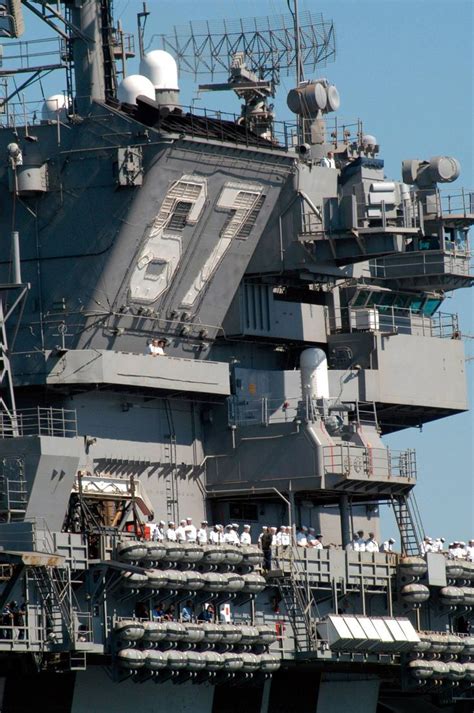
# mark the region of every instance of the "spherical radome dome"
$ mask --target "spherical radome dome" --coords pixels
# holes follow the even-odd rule
[[[154,87],[150,80],[146,77],[141,75],[130,75],[123,79],[118,86],[117,95],[118,100],[123,103],[135,104],[138,96],[142,95],[154,100],[155,98],[155,92]]]
[[[44,101],[42,109],[42,118],[44,121],[48,121],[65,118],[67,111],[67,98],[62,94],[56,94],[49,97]]]
[[[176,61],[167,51],[157,49],[146,54],[140,63],[140,73],[147,77],[152,83],[155,89],[178,91],[178,73]]]

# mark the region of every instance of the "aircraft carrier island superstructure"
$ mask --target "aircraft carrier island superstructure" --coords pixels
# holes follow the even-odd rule
[[[474,598],[474,562],[419,551],[424,533],[412,493],[417,477],[415,452],[387,449],[381,436],[467,410],[463,344],[456,316],[442,311],[446,293],[473,285],[467,232],[474,221],[473,193],[447,185],[460,176],[459,161],[449,156],[402,158],[402,178],[387,179],[375,136],[336,120],[340,94],[318,68],[335,54],[333,24],[294,9],[274,27],[242,22],[238,28],[164,38],[163,49],[143,52],[147,5],[138,16],[139,75],[127,74],[127,60],[135,56],[134,39],[113,22],[111,1],[93,0],[57,3],[11,0],[0,3],[4,56],[0,72],[3,118],[0,134],[1,316],[0,515],[2,711],[104,712],[294,713],[466,713],[473,710],[474,637],[469,625]],[[207,91],[234,91],[243,106],[236,117],[181,106],[175,55],[182,70],[208,67]],[[156,525],[185,519],[250,527],[252,544],[162,538]],[[360,551],[350,545],[357,530],[379,534],[379,504],[390,503],[400,530],[394,551]],[[38,112],[24,98],[25,87],[52,69],[62,70],[67,90],[44,101]],[[40,16],[58,38],[57,55],[46,61],[47,41],[17,42],[24,29],[22,10]],[[293,121],[279,123],[270,104],[280,73],[297,76],[287,99]],[[287,525],[286,538],[263,554],[256,540],[263,526]],[[323,534],[325,547],[300,547],[295,536],[305,525]],[[19,68],[8,66],[8,57],[22,56]],[[213,72],[226,71],[218,84]]]

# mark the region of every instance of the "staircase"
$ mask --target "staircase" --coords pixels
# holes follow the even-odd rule
[[[420,544],[424,535],[424,531],[421,520],[416,501],[413,494],[404,494],[406,495],[392,496],[391,499],[394,513],[400,533],[400,537],[402,553],[407,556],[413,556],[420,555]]]
[[[282,570],[282,574],[275,577],[286,611],[292,627],[295,640],[295,647],[297,651],[304,652],[315,650],[317,645],[317,641],[315,625],[316,620],[320,618],[315,604],[312,598],[305,589],[305,576],[304,569],[298,562],[299,554],[294,546],[291,550],[290,557],[287,561],[289,567],[287,571]]]
[[[55,642],[63,644],[68,640],[74,643],[74,626],[72,616],[69,570],[55,567],[38,566],[29,568],[30,575],[39,593],[41,601],[46,612],[48,626],[47,627]]]

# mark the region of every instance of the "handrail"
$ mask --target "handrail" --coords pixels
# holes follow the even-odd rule
[[[5,438],[29,436],[44,436],[73,437],[77,436],[77,414],[76,410],[70,409],[60,409],[49,407],[38,407],[18,410],[15,415],[11,418],[5,415],[3,411],[0,412],[0,438]]]
[[[330,333],[374,332],[408,334],[438,338],[444,338],[453,339],[459,332],[459,322],[457,313],[436,312],[433,316],[424,315],[421,311],[393,306],[373,305],[353,306],[341,308],[337,317],[333,317],[328,319]]]

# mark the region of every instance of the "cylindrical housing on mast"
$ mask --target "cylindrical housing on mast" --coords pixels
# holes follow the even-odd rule
[[[72,43],[75,79],[76,103],[77,111],[80,115],[87,113],[93,100],[105,101],[104,53],[102,43],[101,4],[96,0],[83,0],[79,7],[71,6],[72,23],[81,31],[82,36],[73,37]]]
[[[21,275],[20,252],[19,239],[19,235],[18,231],[12,231],[11,235],[12,243],[12,256],[13,278],[13,284],[17,285],[22,283]]]
[[[316,348],[310,348],[303,351],[300,356],[300,365],[302,394],[303,400],[314,398],[329,398],[329,389],[328,370],[326,354],[322,349]]]

